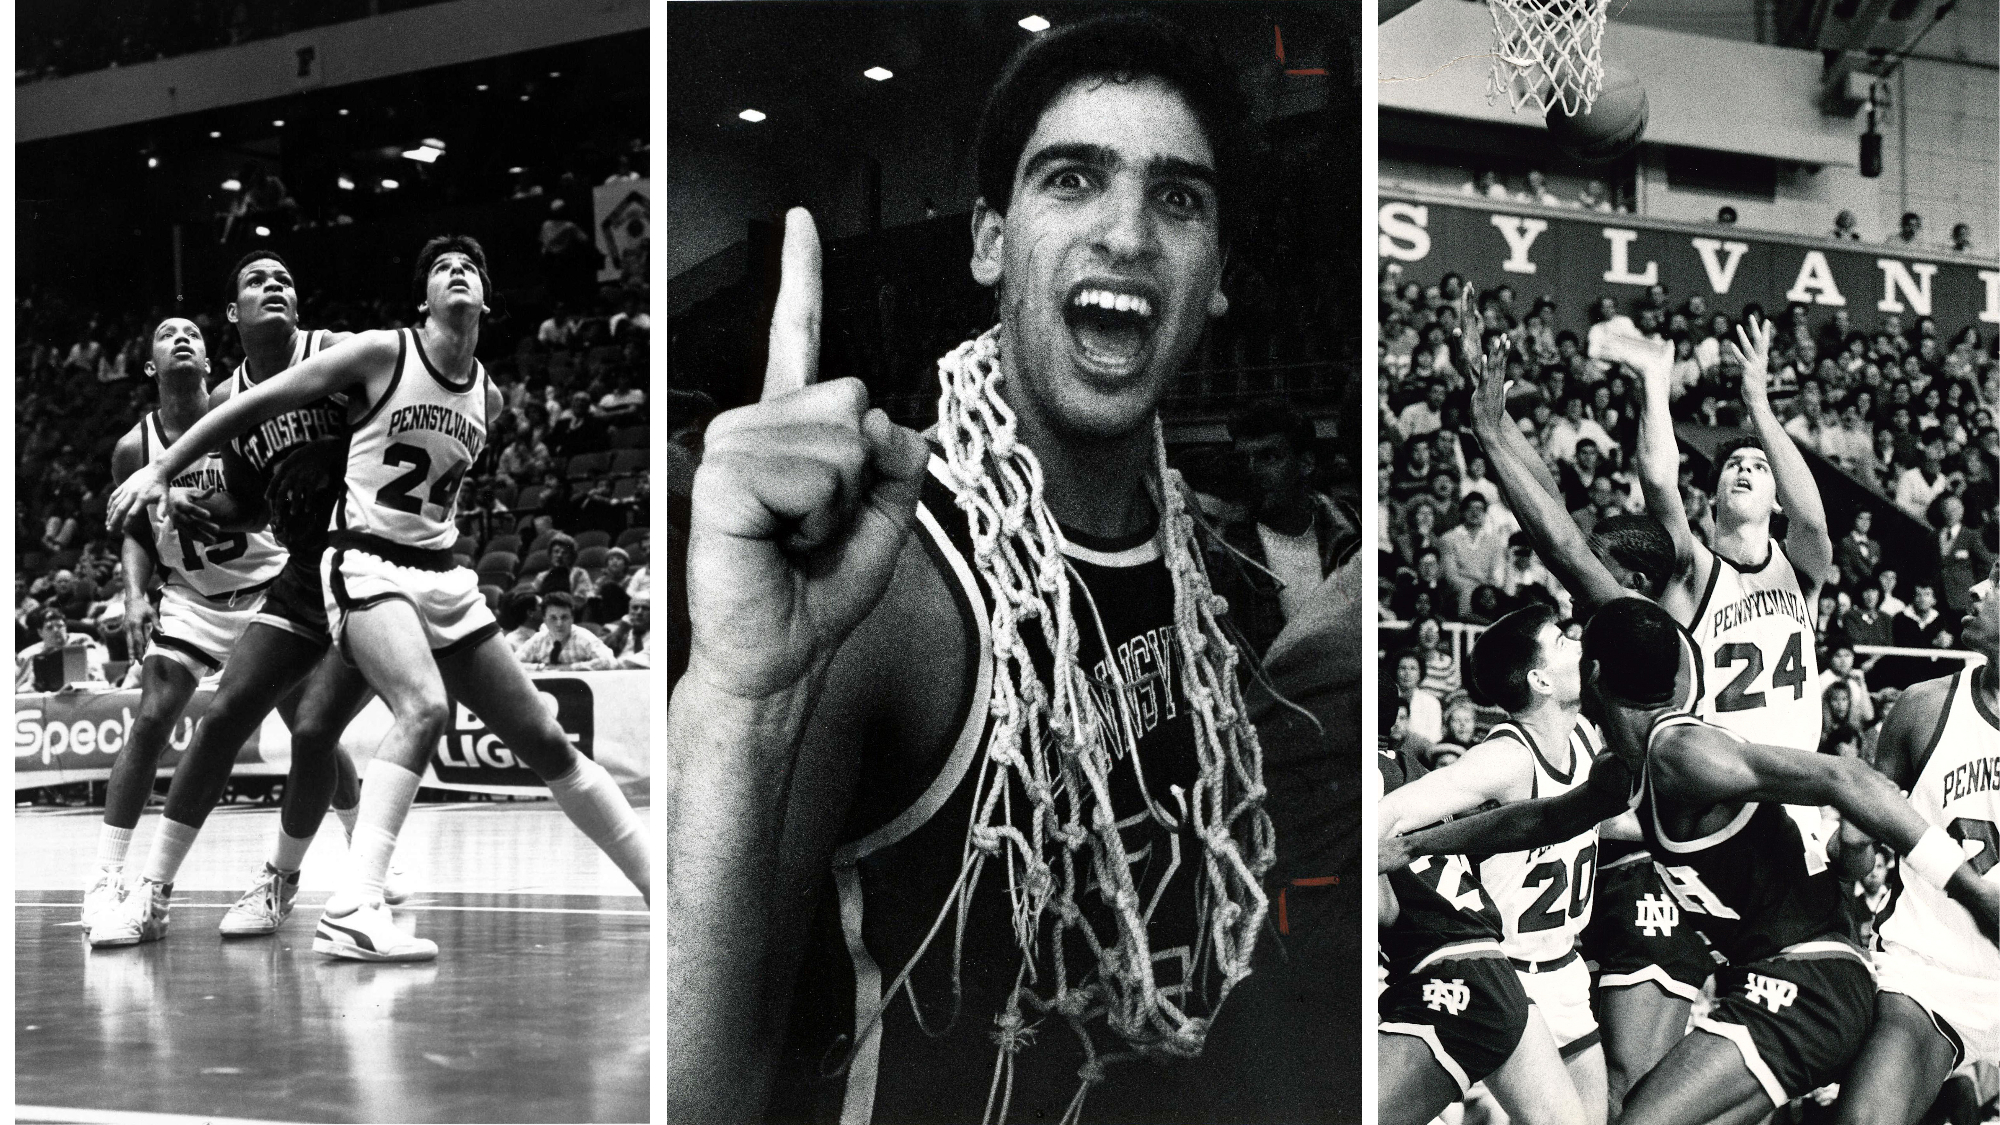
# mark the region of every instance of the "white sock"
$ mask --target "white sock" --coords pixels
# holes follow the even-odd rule
[[[547,781],[549,789],[570,820],[607,855],[628,878],[650,901],[650,849],[642,821],[633,811],[628,801],[604,768],[590,758],[579,756],[578,766],[565,776]]]
[[[356,805],[345,809],[336,807],[332,809],[342,826],[344,836],[351,844],[358,817],[359,807],[358,800]]]
[[[420,784],[421,775],[379,758],[370,761],[349,852],[350,869],[346,892],[366,903],[381,903],[384,882],[397,839]]]
[[[163,817],[160,828],[153,841],[143,874],[146,879],[163,884],[172,884],[184,859],[200,832],[200,828]]]
[[[133,835],[134,828],[120,828],[101,823],[98,841],[97,866],[101,869],[122,871]]]
[[[280,826],[280,831],[274,843],[269,864],[274,870],[289,875],[299,871],[313,841],[313,837],[293,837]]]

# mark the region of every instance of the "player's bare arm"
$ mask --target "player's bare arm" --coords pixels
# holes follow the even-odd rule
[[[1775,329],[1768,321],[1753,321],[1747,334],[1741,326],[1736,329],[1737,341],[1724,341],[1731,358],[1743,367],[1742,395],[1752,424],[1770,460],[1777,497],[1788,518],[1785,553],[1806,583],[1804,593],[1809,603],[1816,598],[1817,589],[1835,573],[1834,560],[1823,503],[1811,471],[1771,407],[1768,397],[1770,344]]]
[[[762,1114],[772,1013],[784,1005],[791,966],[770,964],[787,945],[776,932],[798,925],[796,882],[828,853],[851,796],[862,719],[848,704],[819,715],[823,687],[828,700],[864,698],[840,681],[867,670],[836,666],[835,655],[882,597],[904,552],[927,457],[921,438],[868,407],[866,390],[854,379],[815,386],[820,310],[819,244],[810,217],[801,210],[788,214],[781,280],[762,401],[718,417],[708,431],[706,455],[695,484],[688,568],[692,653],[668,714],[669,932],[672,1004],[669,1093],[678,1113],[692,1120],[744,1120]],[[838,810],[805,823],[785,816],[793,804]]]
[[[1690,524],[1679,491],[1679,449],[1670,410],[1672,349],[1643,339],[1613,335],[1608,341],[1607,355],[1638,371],[1640,390],[1636,457],[1642,494],[1647,510],[1659,520],[1673,544],[1677,567],[1675,579],[1662,594],[1669,611],[1682,621],[1691,617],[1715,560],[1709,548],[1697,538]]]
[[[1907,793],[1915,782],[1916,760],[1933,732],[1939,713],[1950,697],[1951,683],[1948,678],[1920,682],[1906,689],[1891,706],[1884,718],[1878,737],[1873,767],[1901,792]],[[1874,839],[1849,818],[1843,818],[1840,829],[1842,863],[1852,862],[1861,869],[1867,847]],[[1860,869],[1849,873],[1858,879]]]
[[[1475,809],[1489,801],[1508,804],[1528,799],[1532,792],[1534,770],[1527,748],[1513,739],[1492,739],[1470,749],[1456,761],[1404,785],[1384,797],[1378,804],[1378,830],[1381,837],[1389,837]]]
[[[1464,339],[1463,359],[1471,386],[1476,426],[1480,393],[1489,371],[1500,384],[1492,393],[1499,395],[1498,407],[1488,404],[1486,408],[1490,421],[1505,423],[1508,431],[1516,440],[1508,444],[1508,449],[1524,454],[1518,466],[1541,491],[1559,501],[1562,495],[1559,483],[1547,464],[1528,442],[1506,413],[1506,394],[1512,384],[1505,379],[1508,355],[1512,346],[1509,338],[1500,333],[1489,342],[1487,354],[1482,354],[1475,344],[1478,337],[1469,335]],[[1471,310],[1471,292],[1469,286],[1462,300],[1461,317],[1463,322],[1472,323],[1478,319]],[[1506,435],[1496,435],[1496,440]]]
[[[1650,752],[1653,785],[1661,802],[1710,809],[1754,800],[1799,805],[1831,805],[1870,837],[1893,848],[1900,856],[1909,857],[1932,831],[1961,859],[1947,879],[1939,878],[1945,890],[1972,912],[1990,938],[2000,926],[2000,882],[1979,878],[1947,835],[1931,827],[1895,783],[1860,760],[1737,741],[1720,729],[1691,725],[1672,728],[1661,735]]]
[[[1580,601],[1582,606],[1593,609],[1613,599],[1630,595],[1595,555],[1562,501],[1553,479],[1543,480],[1548,470],[1506,413],[1506,390],[1499,363],[1483,365],[1496,373],[1489,375],[1476,367],[1473,375],[1472,412],[1474,430],[1495,477],[1521,523],[1552,572]]]
[[[120,554],[125,595],[124,631],[136,657],[156,619],[156,611],[147,595],[147,587],[154,570],[153,539],[151,529],[141,510],[135,510],[122,527],[112,529],[121,533]],[[139,430],[135,428],[122,437],[114,448],[111,479],[117,484],[130,477],[143,463],[142,441]]]
[[[314,356],[208,411],[196,424],[115,490],[107,506],[107,526],[116,527],[133,511],[165,495],[166,482],[200,456],[285,410],[302,407],[351,386],[365,388],[367,402],[377,401],[395,371],[398,355],[397,333],[372,330]]]
[[[1583,785],[1555,797],[1521,801],[1485,813],[1382,841],[1378,856],[1378,872],[1391,871],[1426,855],[1522,851],[1567,841],[1625,809],[1630,776],[1619,759],[1607,758],[1595,764]]]

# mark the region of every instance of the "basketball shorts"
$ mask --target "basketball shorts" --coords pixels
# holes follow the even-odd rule
[[[254,618],[255,622],[292,633],[323,645],[330,643],[327,613],[327,603],[319,558],[305,558],[293,553],[270,587],[263,605]]]
[[[471,648],[499,632],[499,626],[479,589],[477,573],[468,567],[416,565],[414,556],[399,564],[363,547],[336,545],[328,550],[321,564],[325,585],[325,610],[333,637],[348,665],[354,663],[344,632],[348,614],[391,600],[402,600],[413,607],[425,631],[427,644],[439,659]]]
[[[181,665],[198,679],[220,671],[230,652],[265,600],[268,583],[226,597],[210,597],[177,584],[169,584],[161,590],[157,621],[147,656],[159,656]]]
[[[1529,1001],[1510,962],[1497,950],[1434,962],[1391,982],[1378,999],[1378,1032],[1411,1036],[1423,1040],[1440,1066],[1456,1081],[1462,1095],[1505,1063],[1517,1047],[1527,1024]]]
[[[1790,946],[1772,958],[1740,965],[1723,965],[1716,970],[1717,1002],[1708,1015],[1694,1020],[1693,1027],[1731,1040],[1776,1107],[1840,1078],[1862,1044],[1875,1016],[1876,984],[1870,967],[1853,945],[1826,938]]]
[[[1874,957],[1879,989],[1905,995],[1922,1007],[1958,1051],[1957,1063],[1983,1062],[2000,1066],[2000,981],[1955,972],[1900,944],[1891,943]]]
[[[1706,941],[1685,919],[1651,861],[1640,858],[1599,871],[1593,916],[1578,943],[1600,990],[1651,982],[1669,994],[1692,1002],[1697,999],[1708,976],[1716,969]]]
[[[1568,1059],[1600,1043],[1601,1035],[1591,1003],[1591,976],[1580,954],[1573,951],[1565,957],[1536,966],[1524,961],[1513,961],[1525,993],[1532,1005],[1539,1008],[1563,1058]]]

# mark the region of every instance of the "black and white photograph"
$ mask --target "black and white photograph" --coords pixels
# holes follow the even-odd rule
[[[1989,1122],[2000,1118],[2000,827],[2000,611],[1995,478],[2000,456],[2000,11],[1991,0],[1833,3],[1798,0],[1383,0],[1378,13],[1376,396],[1378,855],[1377,1113],[1381,1125],[1514,1120],[1589,1125]]]
[[[669,692],[666,771],[667,1105],[674,1120],[801,1122],[1357,1122],[1362,1119],[1361,544],[1361,5],[1345,3],[1005,3],[668,3]]]
[[[15,1120],[42,1122],[633,1122],[650,1120],[656,1040],[651,1027],[651,763],[658,734],[651,542],[656,395],[651,337],[652,17],[644,0],[331,0],[263,3],[35,0],[14,7],[14,596],[16,623],[13,1006]]]

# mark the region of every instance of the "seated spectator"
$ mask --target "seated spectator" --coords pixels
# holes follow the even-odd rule
[[[1902,248],[1914,249],[1922,246],[1922,218],[1917,212],[1906,212],[1900,217],[1898,229],[1885,240],[1890,245]]]
[[[549,447],[555,456],[566,458],[579,453],[597,451],[604,446],[606,438],[606,422],[592,410],[590,396],[586,391],[576,391],[569,396],[568,405],[556,414],[549,431]]]
[[[1859,587],[1858,603],[1842,615],[1842,630],[1854,645],[1889,646],[1895,644],[1893,616],[1882,611],[1881,606],[1883,591],[1872,579]]]
[[[1577,526],[1587,536],[1602,522],[1625,512],[1624,500],[1611,477],[1607,475],[1598,475],[1592,479],[1588,490],[1589,502],[1587,506],[1572,513],[1572,517]]]
[[[1950,648],[1955,638],[1955,622],[1950,621],[1940,609],[1934,585],[1927,582],[1917,582],[1914,587],[1911,602],[1903,614],[1895,620],[1895,642],[1898,647],[1913,648]]]
[[[558,592],[572,598],[572,604],[587,601],[594,591],[594,585],[587,571],[575,565],[577,549],[575,539],[567,533],[557,532],[548,545],[549,567],[538,576],[533,591],[544,599],[544,614],[547,610],[547,599]]]
[[[569,346],[577,330],[577,319],[569,310],[565,302],[556,301],[549,317],[542,322],[537,333],[537,342],[551,350],[563,349]]]
[[[1464,689],[1456,657],[1437,617],[1422,617],[1416,621],[1414,651],[1423,659],[1424,673],[1423,686],[1440,700],[1449,699]]]
[[[1448,389],[1442,380],[1433,379],[1424,385],[1424,398],[1405,407],[1398,416],[1397,422],[1399,430],[1408,438],[1422,437],[1438,431],[1442,423],[1442,409],[1448,394]]]
[[[1846,241],[1860,241],[1857,219],[1852,211],[1843,209],[1837,214],[1833,232],[1828,236],[1835,240]]]
[[[1944,468],[1946,444],[1941,434],[1934,434],[1925,439],[1922,464],[1908,467],[1896,478],[1895,501],[1899,507],[1920,521],[1928,524],[1930,505],[1950,487],[1951,482]]]
[[[1583,439],[1576,443],[1574,459],[1558,461],[1556,475],[1566,508],[1573,512],[1583,510],[1592,504],[1592,488],[1600,478],[1608,481],[1609,475],[1600,461],[1599,448],[1593,439]]]
[[[1940,528],[1935,534],[1937,580],[1941,602],[1950,616],[1961,619],[1972,606],[1971,587],[1991,570],[1994,561],[1976,530],[1964,524],[1965,506],[1958,496],[1946,492],[1938,503]]]
[[[1481,169],[1476,171],[1472,180],[1462,185],[1460,189],[1462,193],[1496,200],[1507,200],[1508,193],[1503,180],[1492,169]]]
[[[627,614],[609,626],[604,639],[608,647],[618,654],[617,668],[652,668],[652,633],[650,629],[650,594],[632,596]]]
[[[1402,620],[1414,620],[1419,617],[1451,611],[1456,605],[1455,596],[1443,579],[1441,559],[1435,548],[1426,548],[1418,553],[1414,568],[1399,572],[1392,607]]]
[[[611,317],[609,324],[610,337],[614,340],[623,340],[629,335],[641,335],[649,333],[651,321],[642,298],[637,292],[629,292],[624,295],[622,309]]]
[[[1502,590],[1511,603],[1508,608],[1519,608],[1531,600],[1544,600],[1557,608],[1561,617],[1568,618],[1571,612],[1570,597],[1560,582],[1536,557],[1532,538],[1526,532],[1516,532],[1509,539],[1508,560],[1503,577]]]
[[[609,422],[619,422],[643,415],[647,399],[646,392],[638,383],[634,373],[629,368],[619,372],[614,381],[614,387],[601,397],[591,411],[594,416]]]
[[[542,623],[542,608],[540,599],[530,590],[512,590],[501,595],[496,616],[506,642],[517,655],[524,644],[541,630]]]
[[[1951,250],[1960,253],[1973,253],[1975,248],[1972,239],[1972,231],[1969,223],[1961,222],[1954,225],[1951,232]]]
[[[520,646],[517,655],[522,665],[531,670],[554,670],[577,671],[605,669],[615,666],[616,657],[595,635],[574,625],[575,599],[565,593],[548,594],[542,600],[543,624],[541,629]]]
[[[63,652],[69,649],[84,649],[86,653],[87,680],[103,680],[108,652],[85,634],[68,632],[62,609],[47,605],[36,612],[34,622],[40,639],[17,653],[16,692],[60,690],[65,684]]]
[[[1474,590],[1467,609],[1461,618],[1469,624],[1489,625],[1507,612],[1501,591],[1494,585],[1481,585]]]
[[[1397,695],[1410,710],[1410,732],[1433,744],[1443,737],[1442,707],[1438,697],[1422,686],[1424,657],[1413,650],[1406,650],[1396,656],[1394,678]]]
[[[630,556],[623,548],[613,547],[607,552],[603,571],[596,580],[595,588],[586,606],[587,619],[606,626],[623,618],[629,610],[631,599],[625,585],[630,577]]]
[[[1567,463],[1576,461],[1580,455],[1580,446],[1587,441],[1591,444],[1595,454],[1610,456],[1619,445],[1598,422],[1585,414],[1586,400],[1582,394],[1569,395],[1562,403],[1562,415],[1552,420],[1549,427],[1547,451],[1554,460]]]
[[[1461,523],[1440,537],[1439,554],[1445,581],[1454,596],[1453,614],[1461,620],[1469,610],[1473,591],[1482,586],[1495,586],[1504,581],[1507,533],[1493,526],[1489,519],[1489,506],[1483,494],[1475,492],[1464,497]]]
[[[1835,560],[1840,572],[1842,586],[1849,591],[1859,591],[1872,584],[1875,572],[1881,563],[1882,553],[1880,544],[1871,538],[1873,511],[1862,508],[1856,512],[1848,535],[1840,540],[1835,548]]]
[[[1559,207],[1567,205],[1547,185],[1546,175],[1538,169],[1531,169],[1527,174],[1527,189],[1520,197],[1522,201],[1549,207]]]
[[[1455,753],[1460,756],[1479,743],[1479,714],[1477,706],[1468,699],[1461,697],[1446,710],[1443,722],[1443,733],[1437,744],[1438,751]]]
[[[532,480],[548,472],[552,463],[549,449],[541,439],[541,434],[537,431],[520,433],[502,450],[497,463],[498,471],[518,482]]]
[[[1603,181],[1592,178],[1578,195],[1577,204],[1585,210],[1603,213],[1611,213],[1615,208],[1611,201],[1608,189]]]
[[[1823,693],[1835,684],[1844,684],[1852,697],[1848,716],[1857,727],[1865,728],[1874,722],[1875,713],[1864,672],[1855,666],[1854,643],[1845,634],[1832,634],[1828,645],[1827,668],[1821,672],[1818,681]]]

